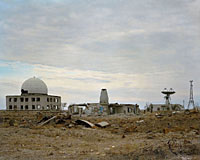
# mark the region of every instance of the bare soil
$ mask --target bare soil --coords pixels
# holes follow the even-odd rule
[[[22,160],[26,159],[31,160],[37,160],[41,159],[48,160],[76,159],[98,160],[102,159],[121,160],[125,159],[142,160],[162,159],[183,160],[200,160],[200,112],[194,112],[186,113],[182,112],[174,114],[170,112],[166,113],[162,116],[155,116],[155,113],[137,116],[133,115],[125,116],[121,115],[109,116],[85,117],[74,116],[70,119],[65,119],[61,116],[45,125],[39,127],[39,122],[41,122],[44,117],[50,117],[61,113],[44,112],[0,111],[0,160]],[[74,122],[78,119],[83,119],[95,124],[96,122],[107,121],[110,125],[105,128],[93,127],[95,128],[87,128]]]

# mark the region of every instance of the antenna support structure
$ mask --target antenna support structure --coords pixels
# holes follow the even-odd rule
[[[192,85],[193,81],[193,80],[188,81],[190,82],[190,96],[189,98],[188,109],[192,108],[190,109],[192,109],[196,108],[195,107],[193,96],[193,83]],[[193,108],[190,107],[191,105],[192,107]]]

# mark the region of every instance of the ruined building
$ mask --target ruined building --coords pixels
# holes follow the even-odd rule
[[[61,98],[60,96],[48,95],[48,89],[46,84],[41,80],[38,78],[34,77],[24,81],[24,82],[21,87],[21,95],[10,95],[6,96],[6,109],[9,110],[61,110]]]
[[[113,103],[109,103],[109,99],[108,94],[106,89],[102,89],[100,94],[100,98],[99,103],[89,103],[77,104],[73,104],[68,107],[69,113],[74,114],[78,114],[95,115],[104,115],[121,114],[139,114],[139,105],[135,104],[123,104]]]

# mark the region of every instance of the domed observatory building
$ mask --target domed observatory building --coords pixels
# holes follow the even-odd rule
[[[41,80],[39,78],[33,77],[23,82],[21,89],[21,95],[6,96],[6,109],[9,110],[61,110],[61,98],[60,96],[48,95],[48,89],[46,84]]]

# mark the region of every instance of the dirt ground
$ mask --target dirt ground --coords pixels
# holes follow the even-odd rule
[[[66,118],[59,113],[11,111],[0,111],[0,160],[11,160],[20,159],[37,160],[42,159],[47,160],[78,159],[97,160],[102,159],[121,160],[125,159],[142,160],[162,159],[183,160],[200,160],[200,113],[193,112],[187,113],[181,112],[174,114],[170,112],[164,113],[160,116],[155,116],[156,113],[141,115],[128,115],[87,117],[72,116],[71,118]],[[77,119],[83,119],[95,124],[102,121],[107,121],[110,125],[104,128],[95,127],[91,128],[88,128],[82,125],[78,125],[76,122]],[[54,115],[58,115],[57,119],[52,120],[47,124],[40,126],[45,116],[46,120]]]

